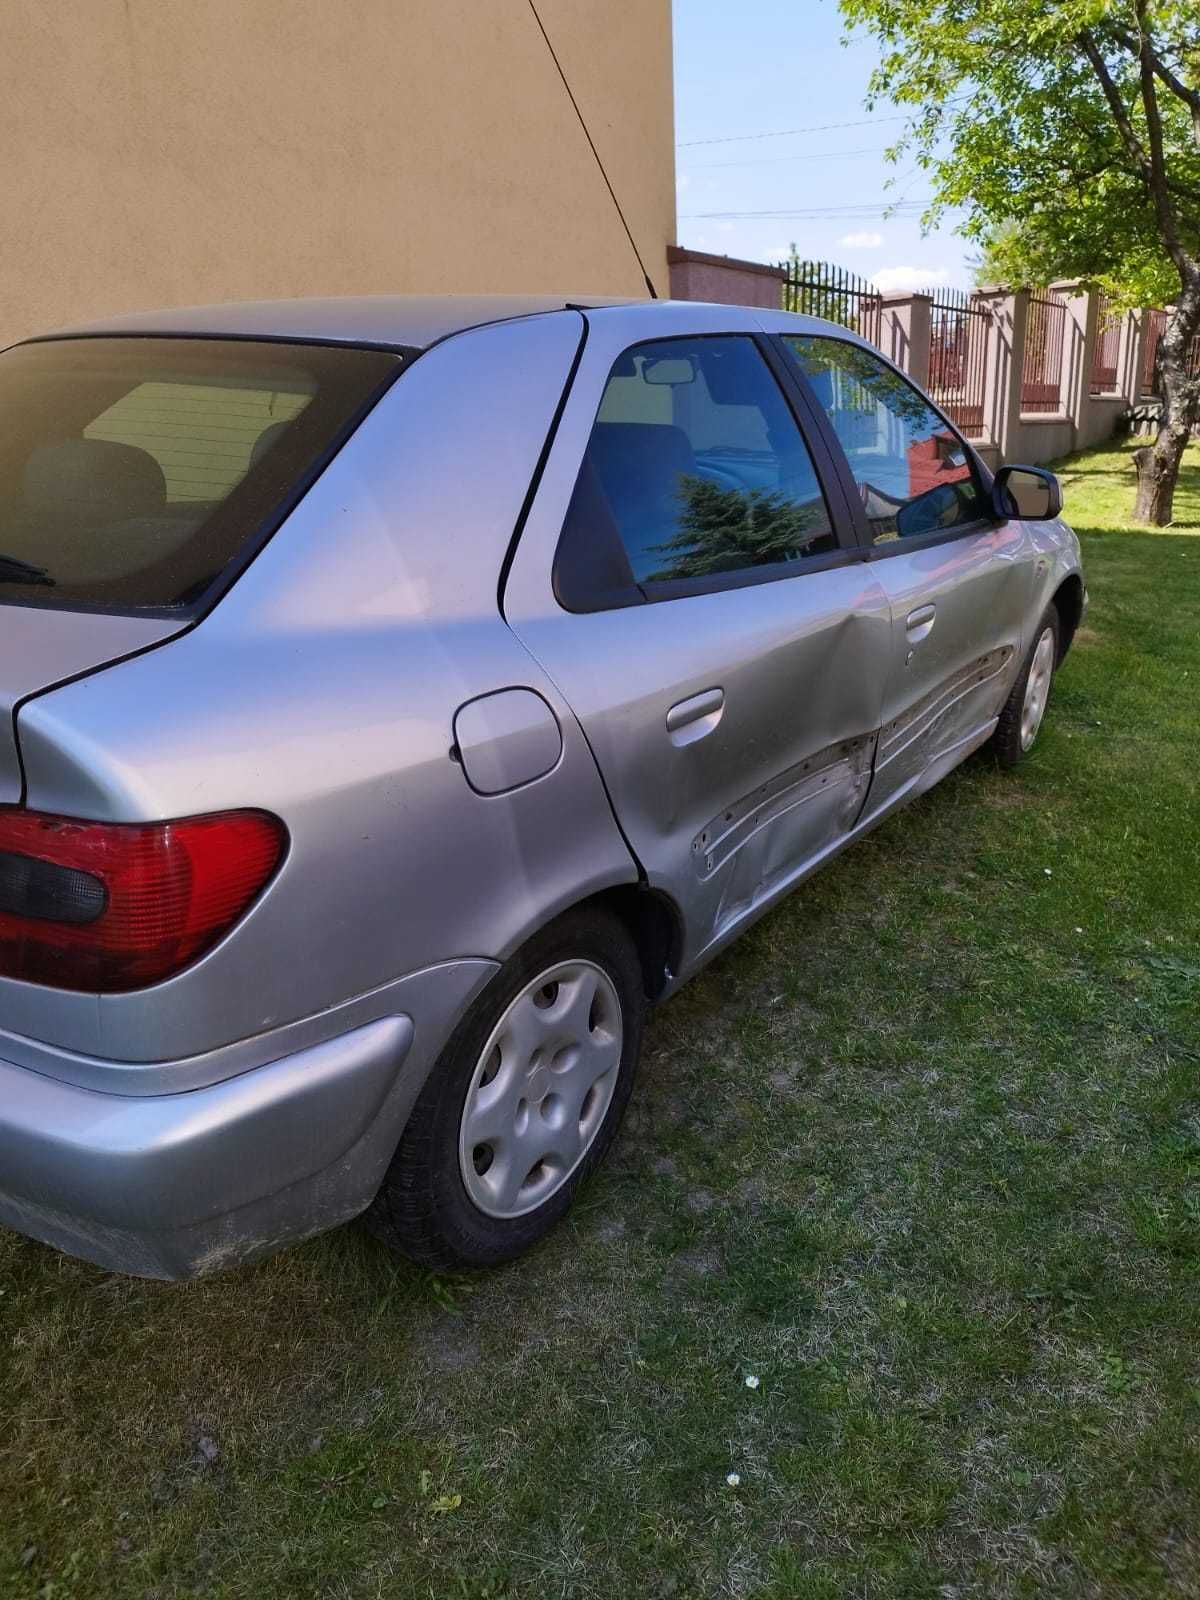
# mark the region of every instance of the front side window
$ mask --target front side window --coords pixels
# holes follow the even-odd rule
[[[400,365],[400,356],[374,350],[235,340],[107,337],[53,340],[14,347],[0,356],[0,601],[135,610],[190,609],[271,518]]]
[[[785,338],[838,437],[859,490],[873,544],[947,531],[978,520],[985,513],[982,492],[961,440],[917,390],[873,352],[834,337],[789,335]]]
[[[642,587],[678,580],[700,580],[745,573],[835,551],[838,545],[811,456],[777,382],[753,341],[740,335],[666,340],[634,346],[618,359],[608,379],[568,513],[562,545],[572,549],[577,571],[600,571],[596,553],[607,548],[624,572],[626,584]],[[585,595],[572,609],[595,609]]]

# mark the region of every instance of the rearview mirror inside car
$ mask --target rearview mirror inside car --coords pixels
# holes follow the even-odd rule
[[[661,358],[656,360],[646,362],[643,366],[641,376],[647,384],[674,386],[693,383],[696,373],[691,361],[686,358]]]
[[[1047,520],[1059,517],[1063,504],[1061,486],[1055,474],[1037,467],[1017,465],[1007,465],[999,468],[993,480],[992,497],[996,515],[1003,519]]]

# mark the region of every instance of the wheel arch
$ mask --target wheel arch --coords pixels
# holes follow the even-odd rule
[[[683,944],[683,923],[677,907],[667,895],[639,884],[625,884],[604,890],[580,902],[570,909],[605,909],[615,915],[625,926],[636,946],[642,969],[646,998],[653,1002],[660,997],[678,966]]]
[[[1082,577],[1077,573],[1072,573],[1063,580],[1051,598],[1059,617],[1059,633],[1058,662],[1061,663],[1070,647],[1083,613],[1084,591]]]

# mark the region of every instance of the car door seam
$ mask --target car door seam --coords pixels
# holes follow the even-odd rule
[[[568,696],[547,666],[505,619],[505,623],[513,637],[556,691],[579,733],[591,758],[615,825],[636,870],[639,886],[649,888],[649,879],[645,868],[628,835],[619,815],[607,780],[582,720],[577,714]]]

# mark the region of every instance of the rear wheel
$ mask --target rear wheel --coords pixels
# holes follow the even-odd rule
[[[1041,728],[1059,655],[1060,624],[1057,610],[1052,604],[1044,614],[1035,632],[1033,643],[1001,714],[991,741],[991,747],[999,764],[1007,768],[1016,765],[1031,749]]]
[[[481,1267],[509,1260],[537,1242],[564,1215],[580,1183],[598,1164],[613,1139],[628,1100],[640,1049],[645,1006],[638,955],[622,923],[605,912],[570,913],[538,935],[508,962],[459,1025],[419,1098],[367,1221],[386,1244],[425,1264],[441,1267]]]

